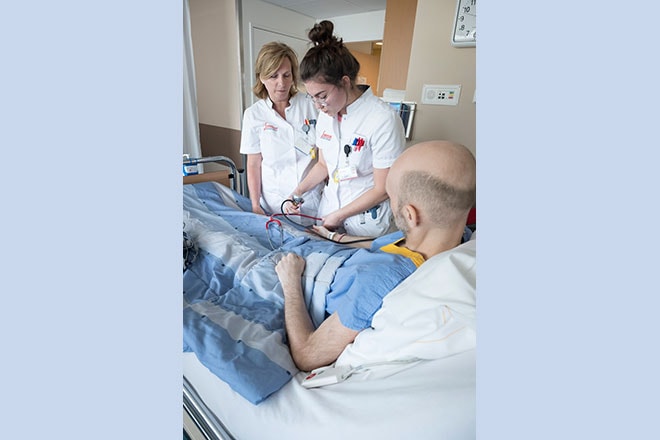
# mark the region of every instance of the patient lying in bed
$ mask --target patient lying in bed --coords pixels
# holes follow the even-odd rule
[[[420,143],[407,149],[393,164],[387,178],[386,189],[391,201],[397,227],[403,232],[404,238],[382,248],[388,252],[403,255],[421,264],[427,259],[451,250],[460,244],[464,233],[467,216],[475,201],[476,174],[474,157],[464,146],[448,142],[438,142]],[[308,371],[334,362],[347,346],[353,342],[360,331],[372,326],[371,318],[381,307],[383,295],[389,293],[391,289],[381,295],[377,301],[370,301],[368,296],[361,293],[348,300],[342,300],[334,313],[316,329],[303,305],[300,278],[305,267],[305,260],[294,252],[283,258],[276,268],[284,292],[286,329],[293,358],[299,368]],[[442,285],[428,284],[428,288],[444,289]],[[380,273],[387,273],[388,269],[384,267]]]
[[[415,270],[415,266],[410,259],[402,255],[349,248],[282,225],[280,248],[272,249],[273,231],[266,230],[265,223],[268,218],[250,213],[249,201],[219,185],[209,183],[189,185],[184,188],[184,220],[186,231],[200,249],[197,258],[184,274],[184,351],[193,351],[204,365],[252,403],[259,403],[283,386],[299,371],[290,354],[297,352],[290,340],[294,333],[285,324],[285,296],[275,268],[286,253],[294,253],[304,259],[305,270],[295,277],[299,285],[298,298],[302,302],[311,333],[325,325],[327,315],[334,316],[357,296],[376,298],[376,303],[366,315],[370,321],[374,312],[378,310],[372,323],[364,321],[365,329],[339,360],[364,359],[362,334],[371,334],[380,348],[379,356],[387,358],[406,352],[386,353],[388,344],[378,343],[379,330],[387,311],[382,298]],[[452,321],[446,309],[439,320]],[[424,246],[419,249],[432,256],[432,249]],[[403,338],[396,337],[392,340],[407,345]],[[421,238],[407,235],[406,242]],[[463,229],[452,247],[459,242]]]
[[[282,223],[282,245],[273,249],[271,243],[281,240],[278,227],[267,231],[264,225],[268,218],[251,212],[244,205],[246,199],[214,183],[187,185],[184,189],[184,220],[186,234],[197,244],[198,254],[183,276],[183,297],[184,351],[193,351],[204,365],[253,403],[258,403],[289,381],[298,370],[291,357],[284,325],[284,297],[274,268],[285,253],[294,252],[304,258],[307,264],[303,286],[305,308],[315,326],[326,320],[329,311],[341,304],[341,299],[364,295],[371,298],[381,298],[415,270],[415,265],[404,256],[347,247],[330,242]],[[391,268],[384,273],[383,267]]]

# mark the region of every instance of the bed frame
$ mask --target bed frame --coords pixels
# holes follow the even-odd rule
[[[245,173],[243,169],[238,169],[234,161],[230,158],[226,156],[211,156],[207,157],[186,159],[183,160],[183,165],[196,165],[206,163],[215,163],[229,168],[229,170],[206,172],[199,174],[183,175],[183,185],[188,184],[211,181],[215,181],[228,187],[236,191],[242,195],[247,195],[247,183]]]
[[[184,421],[184,430],[191,440],[236,440],[224,425],[205,404],[188,380],[183,376],[183,399]]]

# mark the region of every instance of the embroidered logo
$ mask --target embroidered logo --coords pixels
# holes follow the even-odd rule
[[[264,126],[263,130],[266,131],[278,131],[278,127],[274,125],[267,123],[265,123]]]
[[[359,152],[364,145],[365,145],[365,139],[361,137],[357,137],[353,140],[352,144],[354,147],[354,151]]]
[[[321,139],[330,141],[331,139],[332,141],[332,135],[324,131],[322,135],[320,137]]]

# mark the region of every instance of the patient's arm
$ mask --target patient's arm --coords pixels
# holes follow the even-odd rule
[[[335,361],[347,345],[353,341],[359,332],[348,328],[342,325],[337,314],[333,314],[320,325],[318,329],[314,329],[311,319],[305,305],[301,279],[305,265],[305,260],[296,254],[290,253],[282,258],[275,268],[283,288],[285,303],[285,327],[287,332],[291,354],[298,368],[304,371],[310,371],[321,366],[328,365]]]
[[[323,226],[312,225],[313,231],[318,235],[332,241],[348,245],[352,247],[361,248],[370,248],[375,237],[357,236],[353,236],[345,234],[338,234],[330,235],[332,231],[329,230]]]

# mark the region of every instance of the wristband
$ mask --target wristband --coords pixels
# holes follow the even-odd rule
[[[338,243],[342,241],[340,240],[347,234],[343,233],[341,234],[340,234],[337,240]]]
[[[327,235],[327,239],[333,241],[334,241],[333,239],[336,234],[336,232],[331,232]]]

